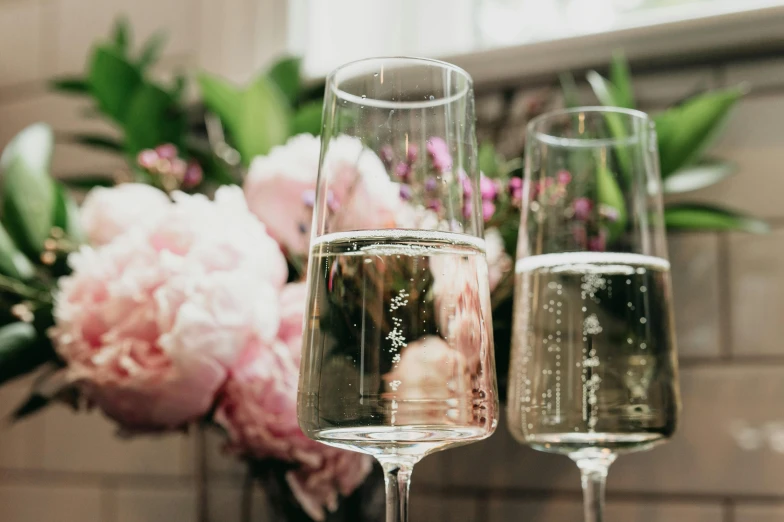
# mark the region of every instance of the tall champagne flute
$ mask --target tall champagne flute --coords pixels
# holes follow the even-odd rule
[[[445,62],[408,58],[379,58],[350,63],[331,73],[326,85],[320,166],[315,202],[308,281],[309,291],[298,398],[298,422],[308,436],[325,444],[373,455],[385,469],[388,522],[406,521],[409,483],[414,463],[432,452],[485,439],[497,425],[497,399],[488,280],[477,169],[472,83],[469,74]]]
[[[610,465],[620,453],[647,450],[673,436],[680,405],[669,271],[664,230],[655,126],[643,112],[606,108],[579,108],[546,114],[531,121],[528,128],[523,206],[517,257],[513,347],[508,406],[511,433],[520,441],[538,450],[569,455],[581,469],[586,522],[602,521],[605,479]]]

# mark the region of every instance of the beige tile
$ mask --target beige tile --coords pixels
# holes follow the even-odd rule
[[[727,66],[725,76],[727,85],[735,85],[746,82],[752,90],[752,94],[755,90],[775,87],[784,86],[784,59],[780,58],[771,59],[767,58],[760,60],[750,60],[732,63]]]
[[[715,88],[716,84],[712,70],[708,68],[698,68],[679,71],[662,71],[644,74],[633,74],[633,81],[637,105],[642,108],[668,106],[700,91]]]
[[[207,460],[208,469],[213,473],[223,476],[244,477],[247,468],[240,459],[228,453],[224,450],[225,440],[224,436],[217,430],[207,430],[205,434],[206,438]],[[195,434],[189,434],[186,438],[186,447],[185,449],[186,459],[184,464],[186,473],[192,473],[195,467],[197,455],[196,453],[197,449]]]
[[[717,356],[720,352],[720,317],[718,261],[718,237],[714,234],[705,233],[695,234],[669,234],[669,252],[672,268],[672,276],[676,330],[679,353],[681,357],[704,356]]]
[[[141,436],[131,439],[124,439],[117,436],[117,428],[97,412],[77,414],[64,407],[52,407],[45,414],[45,429],[44,443],[40,453],[41,467],[46,470],[130,474],[150,474],[179,475],[183,474],[184,436],[177,434],[155,436]]]
[[[722,515],[721,505],[699,505],[664,503],[611,501],[606,504],[606,518],[611,521],[662,522],[720,522]],[[552,522],[572,520],[581,520],[583,515],[581,501],[555,500],[543,501],[503,499],[499,500],[490,500],[486,522],[515,522],[523,520],[527,522]]]
[[[769,355],[784,355],[784,345],[781,340],[784,335],[784,325],[781,320],[784,315],[784,241],[784,230],[777,230],[770,234],[763,236],[739,234],[733,234],[730,238],[730,301],[732,308],[732,348],[734,353],[738,355],[764,354]]]
[[[409,507],[411,520],[434,522],[473,522],[485,519],[477,517],[477,501],[467,496],[449,496],[412,494]]]
[[[737,163],[740,171],[734,176],[718,184],[692,195],[692,199],[701,199],[736,208],[747,213],[764,217],[784,217],[784,207],[781,203],[781,195],[784,191],[784,178],[781,174],[781,168],[784,163],[784,149],[781,145],[782,141],[782,121],[784,121],[784,95],[768,95],[744,98],[733,112],[727,125],[711,154]]]
[[[56,37],[58,42],[54,73],[61,74],[80,72],[84,70],[90,49],[95,42],[107,38],[116,18],[121,15],[127,15],[134,32],[135,51],[141,43],[158,30],[163,30],[169,35],[164,53],[169,56],[189,53],[195,44],[196,31],[193,26],[193,16],[191,11],[196,4],[195,0],[170,0],[163,2],[155,0],[103,0],[99,2],[92,0],[57,0],[59,26]]]
[[[740,505],[735,508],[734,522],[779,522],[784,519],[784,504],[776,506],[762,506]]]
[[[33,378],[27,377],[12,382],[0,388],[0,468],[9,469],[23,469],[33,467],[35,463],[34,455],[40,446],[43,436],[43,425],[41,416],[37,415],[15,423],[10,422],[10,416],[28,397]]]
[[[622,456],[610,469],[608,489],[613,492],[643,492],[682,494],[751,495],[784,495],[784,409],[780,406],[784,393],[784,366],[716,366],[711,367],[688,367],[681,371],[681,383],[684,407],[677,434],[671,442],[647,452]],[[504,422],[489,440],[452,451],[447,474],[452,485],[465,487],[534,489],[540,491],[578,491],[580,487],[577,467],[566,457],[536,452],[517,443],[508,433]]]
[[[4,522],[37,522],[41,521],[76,522],[97,521],[102,520],[101,505],[101,491],[96,488],[85,488],[62,486],[26,486],[0,485],[0,519]]]
[[[116,494],[117,522],[188,522],[197,520],[196,492],[191,486],[170,489],[132,488],[119,489]],[[208,502],[209,520],[231,522],[239,521],[242,498],[242,491],[239,487],[213,486],[208,489]],[[252,508],[252,520],[268,520],[269,509],[262,492],[255,490]]]
[[[59,133],[85,132],[104,134],[112,136],[117,134],[107,122],[100,119],[83,117],[83,112],[90,106],[85,101],[71,97],[63,96],[52,93],[42,93],[31,97],[4,103],[0,107],[0,146],[4,147],[17,133],[29,125],[40,121],[47,122]],[[93,174],[112,171],[125,165],[123,159],[117,155],[100,152],[69,144],[59,143],[55,148],[53,163],[53,172],[64,175]]]
[[[41,25],[42,19],[41,5],[38,0],[7,2],[0,3],[0,49],[4,49],[0,57],[0,86],[14,85],[36,80],[43,77],[41,63],[42,54],[40,46],[42,31]]]

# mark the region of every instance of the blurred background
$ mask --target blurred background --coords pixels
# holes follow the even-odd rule
[[[784,2],[769,0],[203,0],[0,0],[0,147],[29,123],[46,120],[58,132],[115,132],[105,121],[88,117],[84,102],[50,91],[49,78],[82,73],[92,44],[108,34],[117,16],[126,15],[138,42],[163,29],[169,38],[153,76],[166,80],[181,72],[208,71],[242,83],[283,53],[302,56],[306,77],[315,84],[331,69],[346,61],[372,55],[408,54],[443,58],[466,68],[475,78],[480,139],[493,141],[508,158],[521,153],[528,115],[563,104],[558,74],[570,70],[577,80],[576,92],[582,104],[597,103],[583,77],[589,68],[605,72],[613,51],[623,49],[632,66],[638,107],[652,113],[706,90],[742,84],[749,90],[732,115],[714,150],[739,166],[737,175],[689,197],[721,203],[766,219],[773,230],[761,236],[732,231],[670,234],[684,410],[679,433],[672,442],[651,452],[620,458],[609,475],[608,520],[652,522],[772,522],[784,519],[784,161]],[[86,418],[57,407],[16,425],[0,427],[0,522],[164,522],[193,519],[193,441],[178,435],[125,441],[115,437],[114,428],[96,413]],[[432,522],[481,520],[489,522],[579,520],[581,515],[579,472],[567,458],[537,453],[513,442],[503,422],[495,436],[483,443],[431,456],[418,465],[413,482],[412,519]],[[56,147],[53,173],[64,179],[121,169],[122,158],[67,142]],[[216,443],[210,456],[216,506],[227,520],[236,520],[243,467],[219,456]],[[19,382],[0,390],[0,413],[6,415],[26,393],[30,382]]]

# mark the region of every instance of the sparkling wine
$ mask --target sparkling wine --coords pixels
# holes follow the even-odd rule
[[[617,452],[645,449],[672,436],[678,403],[677,382],[672,321],[668,305],[670,297],[669,264],[665,259],[634,254],[612,253],[564,253],[533,256],[519,260],[516,267],[517,276],[514,343],[517,348],[511,374],[512,396],[519,399],[509,405],[511,429],[515,435],[537,449],[570,454],[588,448],[608,449]]]
[[[465,443],[489,436],[496,426],[497,399],[493,368],[493,351],[487,268],[483,240],[462,234],[395,230],[327,234],[312,244],[309,278],[311,297],[307,314],[298,403],[300,424],[308,436],[332,445],[374,454],[421,455],[453,445]]]

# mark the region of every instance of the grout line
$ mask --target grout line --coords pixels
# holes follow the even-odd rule
[[[727,64],[718,64],[712,68],[711,74],[712,78],[712,89],[718,89],[726,87],[727,69]]]
[[[733,339],[732,309],[731,269],[730,242],[730,237],[728,233],[720,233],[718,237],[717,270],[718,286],[719,321],[720,336],[719,337],[719,348],[720,358],[730,361],[733,357],[732,343]]]
[[[665,502],[679,504],[717,504],[726,505],[730,500],[733,504],[739,502],[772,505],[780,505],[784,500],[784,495],[757,495],[739,494],[729,498],[725,495],[705,493],[684,493],[635,491],[619,492],[607,491],[607,499],[614,501],[645,502]],[[420,495],[426,495],[470,497],[472,496],[482,498],[488,501],[494,499],[503,499],[542,500],[545,496],[547,500],[582,500],[582,493],[578,491],[556,491],[548,489],[486,488],[479,488],[471,486],[456,486],[436,487],[424,484],[420,489]]]
[[[727,498],[723,503],[723,513],[722,522],[735,522],[735,502],[732,498]]]
[[[89,472],[37,469],[14,469],[0,468],[0,484],[36,483],[54,487],[61,486],[101,486],[107,481],[117,486],[125,486],[139,488],[167,488],[174,489],[193,485],[192,477],[174,474],[170,475],[154,474]],[[223,472],[214,472],[209,475],[211,483],[226,485],[239,485],[243,479],[242,475]]]
[[[111,479],[102,480],[102,488],[100,502],[101,522],[116,522],[118,515],[118,488],[116,483]]]

